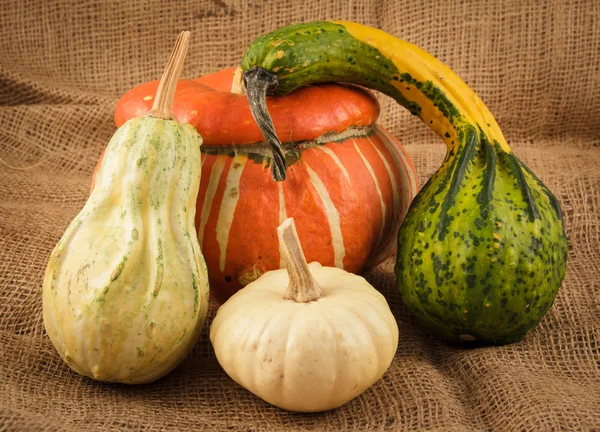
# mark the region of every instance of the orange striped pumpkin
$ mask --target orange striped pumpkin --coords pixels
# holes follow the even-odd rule
[[[180,122],[193,124],[203,137],[201,185],[197,203],[196,222],[200,244],[207,263],[212,297],[222,303],[242,287],[267,271],[282,267],[276,229],[286,217],[293,217],[308,261],[317,261],[327,266],[336,266],[355,273],[372,268],[395,251],[397,230],[417,190],[416,173],[408,155],[394,137],[375,123],[379,113],[379,104],[369,92],[359,87],[331,84],[307,87],[286,96],[269,98],[268,105],[278,134],[284,143],[288,165],[287,178],[284,182],[273,182],[270,170],[270,151],[252,117],[245,96],[230,92],[233,68],[193,80],[179,81],[173,111]],[[130,118],[145,114],[151,106],[158,82],[150,82],[134,88],[118,102],[114,118],[118,126]]]

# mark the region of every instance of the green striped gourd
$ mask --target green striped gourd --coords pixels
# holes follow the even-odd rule
[[[255,99],[256,120],[262,124],[275,152],[280,151],[276,137],[269,129],[268,113],[261,100],[265,91],[284,94],[311,83],[337,81],[359,84],[389,95],[415,115],[443,139],[447,147],[447,154],[442,165],[417,195],[399,232],[396,271],[399,290],[408,309],[428,330],[441,337],[454,341],[505,343],[517,341],[534,328],[551,306],[565,273],[567,254],[567,244],[558,201],[544,185],[512,152],[493,116],[475,93],[449,68],[421,49],[382,31],[351,22],[326,22],[322,21],[289,26],[260,37],[253,42],[242,60],[249,96]],[[282,164],[276,170],[286,171]]]
[[[200,136],[192,125],[182,125],[170,115],[175,86],[188,45],[189,33],[182,33],[161,82],[153,111],[146,116],[130,120],[119,128],[109,143],[102,163],[97,173],[95,186],[84,207],[71,223],[50,256],[43,284],[43,314],[45,327],[52,342],[63,359],[74,371],[97,380],[134,384],[151,382],[163,376],[180,363],[196,342],[207,314],[208,298],[207,271],[196,236],[194,220],[200,177]]]

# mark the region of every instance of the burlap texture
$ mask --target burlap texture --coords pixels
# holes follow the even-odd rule
[[[0,429],[17,431],[132,430],[356,430],[436,430],[443,431],[600,430],[600,120],[600,3],[596,0],[517,0],[422,2],[384,0],[322,2],[318,0],[255,2],[214,0],[209,2],[135,1],[80,2],[67,0],[40,1],[4,0],[0,7],[0,156],[5,163],[0,164]],[[42,320],[42,279],[49,253],[87,198],[93,166],[115,129],[111,113],[117,98],[134,85],[159,77],[178,31],[192,30],[192,42],[183,75],[189,78],[237,64],[246,47],[257,35],[288,23],[328,18],[353,20],[378,27],[421,46],[451,66],[488,104],[518,156],[550,187],[562,204],[570,247],[567,275],[554,306],[534,333],[515,345],[467,350],[447,345],[421,331],[405,310],[394,287],[393,264],[391,260],[365,276],[386,295],[401,328],[398,352],[386,376],[362,396],[336,411],[309,415],[294,414],[271,407],[231,381],[217,364],[207,333],[215,304],[197,347],[178,369],[154,384],[135,387],[101,384],[76,375],[62,362],[44,332]],[[406,145],[423,183],[441,163],[445,147],[418,121],[382,97],[382,122]]]

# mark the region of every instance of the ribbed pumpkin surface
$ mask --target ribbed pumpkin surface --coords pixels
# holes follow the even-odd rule
[[[230,93],[233,68],[191,81],[179,81],[173,111],[179,121],[193,124],[203,137],[202,156],[202,177],[198,199],[196,218],[199,239],[208,267],[212,297],[221,302],[266,271],[281,268],[276,228],[286,217],[294,217],[300,239],[308,261],[317,261],[326,266],[336,266],[355,273],[375,266],[394,251],[397,230],[417,190],[417,177],[411,161],[399,143],[385,130],[374,124],[379,114],[378,102],[370,93],[359,87],[336,84],[311,86],[289,95],[270,98],[268,102],[278,133],[284,144],[288,166],[288,179],[284,182],[273,182],[270,171],[271,153],[253,119],[245,95]],[[156,82],[151,82],[132,89],[117,104],[115,115],[117,124],[148,111],[156,89]]]

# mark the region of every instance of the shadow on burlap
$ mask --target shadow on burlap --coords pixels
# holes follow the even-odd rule
[[[15,169],[0,164],[0,429],[57,431],[129,429],[138,430],[433,430],[600,430],[600,147],[600,4],[596,1],[549,1],[538,7],[532,2],[502,0],[438,5],[435,1],[295,2],[204,1],[195,6],[176,2],[56,2],[9,0],[0,6],[0,158]],[[404,309],[394,286],[393,265],[391,259],[365,276],[386,295],[400,327],[400,342],[396,357],[384,378],[360,397],[336,411],[307,415],[289,413],[270,406],[232,382],[219,367],[206,334],[216,307],[212,303],[208,322],[194,351],[173,373],[153,384],[135,387],[97,383],[72,373],[60,359],[43,330],[41,284],[49,253],[88,196],[91,173],[98,157],[115,130],[111,112],[118,97],[134,85],[159,77],[178,31],[192,30],[192,43],[183,74],[187,79],[237,64],[246,47],[255,36],[285,24],[322,18],[349,19],[378,27],[421,46],[451,66],[489,105],[518,156],[548,185],[562,203],[570,245],[567,275],[555,304],[536,331],[515,345],[467,350],[444,344],[420,330]],[[444,146],[424,126],[383,97],[381,121],[405,144],[424,183],[444,159]]]

